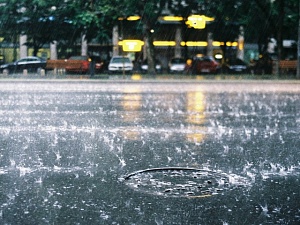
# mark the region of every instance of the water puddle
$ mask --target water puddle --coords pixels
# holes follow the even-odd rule
[[[136,191],[166,197],[177,197],[200,198],[208,197],[226,192],[237,188],[249,186],[251,183],[251,179],[234,174],[228,174],[221,172],[209,170],[193,168],[175,167],[165,167],[161,168],[153,168],[137,171],[127,175],[122,179],[126,185]]]

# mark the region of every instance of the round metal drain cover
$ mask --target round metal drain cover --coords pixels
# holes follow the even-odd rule
[[[233,174],[229,174],[207,170],[191,168],[171,167],[164,168],[154,168],[142,170],[132,173],[124,177],[125,184],[137,191],[145,193],[170,197],[185,197],[196,198],[207,197],[222,193],[227,190],[231,190],[239,187],[248,185],[250,181],[243,177]]]

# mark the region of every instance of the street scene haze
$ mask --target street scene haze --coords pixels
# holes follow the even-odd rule
[[[0,0],[0,225],[92,225],[96,224],[133,225],[261,225],[269,224],[300,225],[300,78],[299,65],[300,5],[298,0],[255,0],[251,1],[233,0],[122,0],[54,0],[50,1]]]

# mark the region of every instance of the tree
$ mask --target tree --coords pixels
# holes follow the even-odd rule
[[[54,41],[66,40],[70,39],[70,40],[74,41],[74,38],[69,38],[75,35],[77,30],[74,30],[71,23],[72,19],[69,15],[73,15],[73,9],[69,7],[65,2],[61,3],[60,1],[51,1],[51,2],[44,0],[25,0],[22,5],[22,9],[23,8],[20,33],[28,35],[28,42],[26,43],[28,47],[34,48],[33,55],[37,55],[39,49],[44,45]]]
[[[297,38],[295,31],[295,27],[297,27],[298,10],[297,8],[298,4],[298,0],[292,0],[288,1],[280,0],[257,0],[253,1],[248,1],[244,3],[243,13],[240,19],[245,25],[246,41],[257,42],[259,47],[260,53],[263,54],[266,52],[268,44],[270,38],[275,38],[277,41],[277,51],[278,57],[280,60],[283,56],[283,48],[282,44],[284,39],[292,39],[296,40]]]
[[[127,12],[131,11],[126,7],[126,2],[119,0],[100,0],[96,1],[96,0],[93,3],[93,7],[95,8],[98,19],[98,32],[95,32],[95,30],[91,30],[91,33],[96,33],[96,39],[102,42],[109,42],[111,38],[112,28],[117,22],[118,24],[118,18],[124,16],[121,12],[125,11]],[[128,15],[132,15],[129,12]]]
[[[34,48],[33,54],[36,55],[38,51],[42,46],[51,42],[56,41],[64,45],[71,46],[84,34],[90,39],[96,36],[98,23],[98,17],[91,7],[91,2],[85,3],[87,2],[82,0],[72,1],[66,1],[54,0],[50,1],[42,0],[24,0],[20,1],[14,0],[2,0],[0,3],[2,36],[11,41],[11,37],[16,37],[21,34],[26,34],[28,38],[27,46]]]
[[[81,35],[85,35],[87,41],[96,40],[100,42],[109,42],[111,38],[111,31],[114,24],[118,22],[118,17],[127,17],[133,15],[138,15],[142,18],[139,23],[141,36],[145,37],[147,49],[147,55],[150,73],[155,73],[154,56],[153,35],[152,30],[157,25],[159,17],[168,9],[170,14],[181,16],[185,18],[192,14],[203,14],[215,18],[215,21],[206,28],[214,33],[215,39],[226,42],[228,40],[232,41],[239,35],[239,26],[244,26],[245,34],[245,42],[257,42],[261,53],[264,53],[268,44],[268,40],[272,37],[276,38],[278,43],[278,54],[281,55],[281,44],[283,39],[298,39],[295,30],[298,23],[298,0],[292,0],[288,1],[280,0],[257,0],[253,1],[233,0],[187,0],[183,1],[169,0],[69,0],[54,0],[50,1],[42,0],[0,0],[0,34],[8,41],[15,42],[19,34],[26,34],[28,37],[28,46],[34,48],[35,55],[38,49],[46,43],[57,41],[60,46],[71,47],[80,39]],[[184,21],[181,25],[185,26]]]
[[[141,19],[142,27],[142,33],[145,40],[148,64],[148,71],[151,75],[156,73],[155,68],[154,52],[153,39],[153,31],[154,27],[157,23],[162,11],[167,3],[167,0],[124,0],[124,7],[122,11],[124,14],[119,16],[127,17],[133,15],[139,15]]]
[[[298,35],[297,50],[297,61],[298,59],[297,68],[297,74],[296,76],[299,80],[300,78],[300,4],[298,1],[298,14],[299,12],[298,19]]]
[[[63,33],[67,33],[66,29],[62,28],[64,21],[58,20],[54,14],[54,9],[59,8],[57,5],[60,1],[57,0],[49,2],[47,1],[36,1],[38,0],[30,1],[26,0],[22,1],[12,0],[2,0],[0,4],[1,17],[1,34],[7,41],[16,42],[17,38],[20,34],[26,34],[28,37],[28,42],[26,43],[29,47],[33,47],[34,51],[34,55],[36,55],[39,49],[46,43],[48,43],[54,40],[58,37],[65,38]]]
[[[14,42],[19,35],[17,32],[20,28],[21,14],[21,8],[19,5],[18,1],[14,0],[11,1],[7,0],[1,0],[0,3],[0,13],[1,19],[0,26],[0,30],[2,37],[4,37],[6,41],[9,41]]]

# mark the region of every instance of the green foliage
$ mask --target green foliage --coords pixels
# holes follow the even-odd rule
[[[203,14],[215,18],[215,21],[206,28],[215,34],[215,39],[222,40],[234,39],[238,34],[240,25],[244,26],[246,42],[255,42],[262,46],[266,45],[268,38],[273,37],[287,39],[297,39],[298,16],[299,16],[298,8],[299,0],[276,0],[272,1],[268,0],[256,0],[252,1],[240,0],[186,0],[182,1],[174,0],[54,0],[50,1],[44,0],[0,0],[0,34],[7,41],[15,42],[19,34],[23,33],[28,35],[28,45],[38,49],[44,44],[56,40],[61,45],[71,46],[79,40],[82,34],[85,34],[88,41],[94,39],[99,41],[108,43],[111,38],[112,28],[118,21],[118,17],[127,17],[133,15],[137,15],[141,16],[139,27],[145,37],[151,38],[150,30],[157,25],[158,18],[164,14],[170,14],[182,16],[185,18],[192,14]]]

